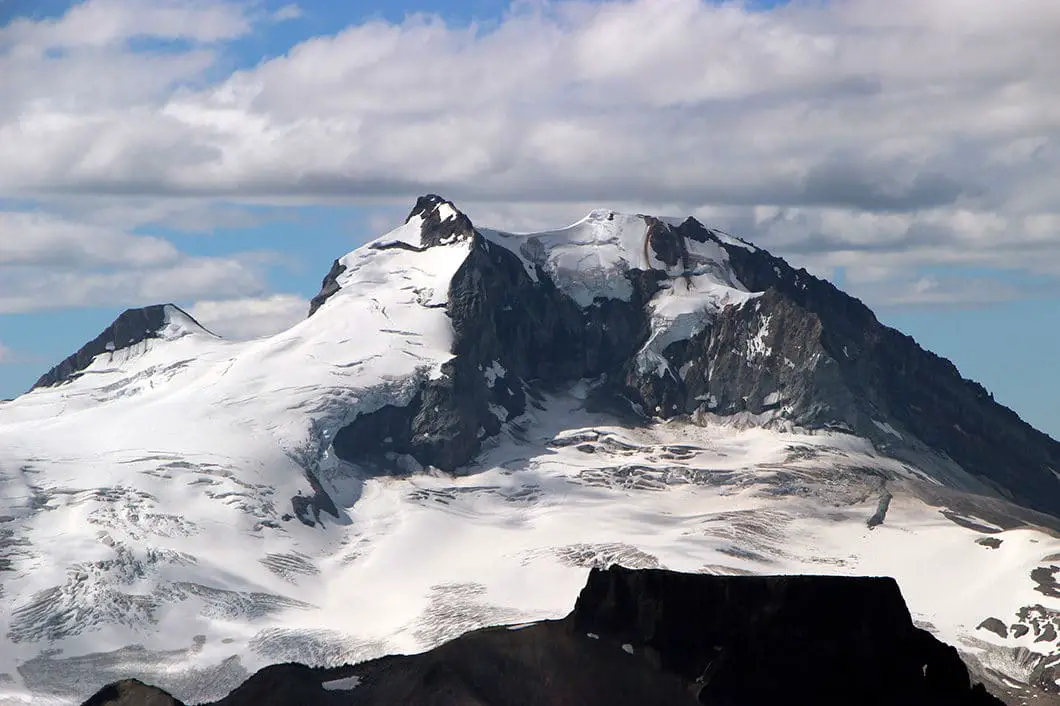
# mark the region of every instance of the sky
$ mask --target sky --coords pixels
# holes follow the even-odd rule
[[[333,260],[401,222],[420,193],[441,193],[479,225],[524,231],[563,226],[597,207],[696,218],[758,244],[859,296],[884,320],[950,360],[1036,426],[1060,439],[1060,94],[1053,83],[1060,60],[1060,4],[1054,0],[795,0],[786,2],[470,0],[390,1],[156,0],[0,0],[0,399],[25,392],[41,373],[99,333],[123,308],[176,302],[223,336],[246,339],[276,332],[301,319]]]

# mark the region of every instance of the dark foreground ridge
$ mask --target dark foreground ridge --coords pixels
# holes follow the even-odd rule
[[[376,706],[406,704],[441,706],[541,706],[563,704],[622,706],[666,705],[750,706],[856,704],[863,706],[999,706],[1003,703],[972,682],[956,650],[915,627],[893,578],[714,576],[615,567],[592,571],[572,613],[564,620],[474,631],[422,655],[385,657],[358,665],[325,670],[290,664],[272,666],[258,672],[215,706]],[[181,703],[140,682],[127,681],[105,687],[86,706],[170,706]]]

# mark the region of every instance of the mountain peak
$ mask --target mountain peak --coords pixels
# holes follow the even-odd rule
[[[450,201],[436,194],[428,194],[419,197],[403,224],[386,235],[371,242],[366,246],[374,251],[395,248],[418,251],[433,247],[447,245],[473,238],[476,232],[471,220]],[[313,316],[319,308],[342,288],[341,281],[349,266],[348,260],[354,253],[335,260],[321,284],[321,290],[311,301],[308,316]]]
[[[76,378],[99,356],[127,349],[148,340],[173,340],[188,335],[204,335],[215,337],[189,314],[173,303],[126,309],[97,337],[43,375],[31,389],[54,386]]]
[[[409,224],[416,218],[420,217],[420,247],[429,247],[448,244],[458,239],[473,236],[474,227],[470,219],[451,202],[435,194],[429,194],[419,198],[404,223]]]

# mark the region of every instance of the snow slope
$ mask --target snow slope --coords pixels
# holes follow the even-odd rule
[[[343,258],[338,289],[312,317],[273,337],[240,344],[221,340],[172,311],[164,336],[98,357],[78,379],[0,404],[0,632],[0,703],[74,703],[117,677],[139,676],[190,702],[220,697],[262,665],[288,660],[327,664],[427,648],[473,627],[558,617],[569,610],[590,566],[611,563],[710,572],[889,574],[897,577],[914,615],[941,637],[1019,682],[1028,681],[1030,662],[1009,658],[1018,646],[1039,654],[1056,653],[1056,635],[1045,641],[1047,619],[1017,638],[977,629],[987,617],[1014,624],[1027,605],[1060,612],[1060,596],[1049,595],[1040,579],[1060,554],[1058,537],[1033,525],[1005,530],[987,516],[956,515],[930,502],[914,469],[877,453],[868,442],[849,435],[776,431],[716,418],[628,427],[592,408],[593,381],[580,381],[508,423],[467,472],[455,477],[406,461],[406,476],[374,476],[334,458],[329,439],[355,416],[405,402],[451,358],[452,331],[443,306],[449,282],[469,253],[465,238],[417,251],[424,214]],[[567,230],[521,236],[485,230],[486,238],[519,254],[531,274],[540,268],[584,307],[599,297],[629,297],[615,273],[625,267],[667,269],[662,262],[644,263],[644,219],[596,211]],[[662,343],[692,334],[703,316],[754,296],[727,271],[724,252],[708,243],[692,252],[694,269],[675,278],[651,300],[652,334],[639,359],[651,366]]]

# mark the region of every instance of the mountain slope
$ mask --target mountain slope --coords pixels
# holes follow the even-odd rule
[[[697,223],[598,211],[566,229],[527,235],[478,228],[449,201],[427,195],[397,229],[335,262],[306,320],[275,336],[246,343],[226,342],[184,320],[174,306],[130,312],[33,391],[0,407],[0,623],[11,644],[0,651],[0,700],[26,693],[70,703],[118,677],[139,676],[189,702],[216,699],[266,662],[291,660],[328,664],[429,647],[476,626],[561,616],[582,584],[585,568],[610,563],[713,573],[826,573],[895,575],[916,619],[955,646],[994,688],[1020,700],[1057,693],[1060,617],[1057,444],[1027,426],[941,360],[879,324],[863,305],[767,253]]]

